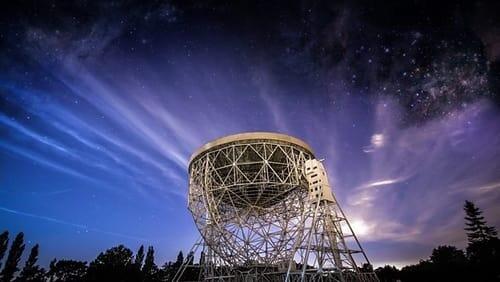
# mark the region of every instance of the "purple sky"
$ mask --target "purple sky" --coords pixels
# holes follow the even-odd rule
[[[496,58],[489,29],[481,29],[474,41],[462,32],[460,23],[439,23],[440,14],[430,14],[431,22],[408,27],[406,22],[387,23],[370,17],[370,10],[348,5],[329,6],[325,16],[321,6],[293,5],[284,10],[262,4],[253,7],[186,5],[167,2],[157,6],[139,5],[133,10],[125,5],[87,4],[75,11],[69,5],[9,7],[11,16],[24,19],[9,22],[8,29],[1,28],[0,125],[0,228],[24,233],[29,245],[40,243],[42,264],[55,257],[91,260],[101,251],[121,243],[135,250],[142,244],[154,245],[158,264],[174,259],[180,249],[187,251],[199,236],[186,206],[188,158],[196,148],[213,139],[230,134],[248,131],[273,131],[293,135],[306,141],[325,162],[333,189],[359,237],[369,257],[376,266],[388,263],[400,266],[428,257],[432,249],[441,243],[463,248],[466,242],[462,208],[464,200],[471,200],[484,210],[489,223],[500,228],[500,116],[495,89],[491,77]],[[459,31],[449,34],[450,25]],[[277,17],[260,19],[260,14]],[[474,19],[477,12],[464,15]],[[21,16],[33,15],[32,21]]]

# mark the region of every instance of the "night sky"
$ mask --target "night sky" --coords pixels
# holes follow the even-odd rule
[[[187,251],[199,236],[187,207],[187,165],[191,153],[206,142],[225,135],[248,131],[276,131],[301,138],[313,147],[318,158],[324,158],[332,187],[375,267],[387,263],[399,266],[427,258],[436,245],[447,244],[463,248],[466,243],[462,206],[467,198],[482,208],[489,223],[500,228],[500,43],[499,4],[468,1],[381,1],[353,2],[331,1],[252,1],[235,3],[218,1],[155,1],[147,4],[140,1],[32,1],[3,1],[0,5],[0,231],[7,229],[13,234],[23,230],[29,247],[39,242],[41,263],[46,266],[53,257],[91,261],[99,252],[122,243],[135,251],[142,244],[155,246],[157,264],[174,259],[180,249]]]

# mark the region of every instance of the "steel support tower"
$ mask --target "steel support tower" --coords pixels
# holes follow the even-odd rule
[[[369,265],[368,259],[331,189],[326,171],[321,161],[315,158],[311,148],[305,142],[293,137],[277,133],[255,132],[227,136],[206,144],[193,154],[189,166],[189,208],[202,238],[192,247],[191,254],[200,253],[200,265],[193,265],[186,260],[174,277],[173,281],[186,281],[186,270],[191,267],[198,269],[197,281],[335,281],[348,282],[352,281],[375,282],[379,281],[373,271],[360,268],[359,261]]]

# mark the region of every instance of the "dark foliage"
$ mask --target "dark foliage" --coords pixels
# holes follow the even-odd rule
[[[9,233],[8,231],[4,231],[1,235],[0,233],[0,269],[2,265],[1,262],[7,250],[9,238],[8,239]]]
[[[134,265],[132,261],[132,251],[124,246],[120,245],[110,249],[103,253],[100,253],[96,259],[89,264],[86,280],[89,281],[121,281],[125,282],[130,281],[140,281],[141,277],[140,273]]]
[[[461,265],[466,263],[466,258],[464,253],[460,250],[453,246],[439,246],[433,250],[432,255],[431,253],[430,261],[437,265],[441,266],[456,265]]]
[[[467,235],[469,243],[466,250],[466,254],[462,251],[453,246],[440,246],[434,249],[429,259],[420,261],[417,265],[404,266],[400,271],[393,266],[380,267],[375,270],[381,282],[392,282],[401,281],[405,282],[420,281],[485,281],[500,281],[500,240],[496,238],[497,232],[493,227],[488,227],[486,221],[482,215],[482,211],[471,202],[466,201],[464,207],[466,215],[465,218]]]
[[[24,267],[19,275],[15,280],[17,282],[40,282],[45,281],[45,270],[37,265],[39,250],[39,245],[37,244],[32,248]]]
[[[400,278],[400,272],[396,267],[388,265],[385,265],[387,266],[377,268],[375,271],[381,282],[395,282],[399,280]]]
[[[164,264],[160,271],[162,277],[164,281],[171,281],[175,275],[179,268],[174,265],[176,264],[172,262],[168,262]]]
[[[85,276],[87,272],[87,263],[79,261],[71,260],[59,260],[60,261],[55,260],[51,261],[49,270],[47,273],[47,278],[52,282],[79,282],[84,281]]]
[[[184,260],[184,257],[182,251],[180,251],[177,257],[177,259],[174,265],[176,267],[180,267],[182,264]]]
[[[48,273],[37,264],[39,251],[39,246],[35,245],[32,249],[21,272],[18,273],[18,264],[24,250],[24,243],[23,233],[18,233],[11,246],[3,269],[0,274],[0,282],[95,282],[99,281],[120,282],[150,282],[171,281],[183,264],[186,266],[181,281],[198,281],[200,276],[200,266],[205,260],[205,253],[201,252],[198,263],[195,263],[194,252],[190,252],[184,257],[183,251],[179,252],[175,261],[166,262],[160,269],[155,263],[153,246],[149,246],[146,253],[144,246],[140,246],[135,256],[131,250],[122,245],[107,250],[101,253],[88,266],[86,262],[70,260],[52,260]],[[452,281],[456,282],[467,281],[479,281],[483,282],[500,281],[500,241],[494,228],[488,226],[486,221],[482,215],[482,211],[471,202],[466,201],[464,208],[466,214],[465,218],[467,235],[469,243],[465,252],[453,246],[439,246],[433,250],[429,258],[414,265],[405,266],[400,270],[393,266],[380,267],[374,270],[381,282],[399,282],[427,281],[431,282]],[[7,249],[9,240],[7,231],[0,234],[0,262]],[[371,272],[374,268],[369,264],[364,264],[359,269],[364,272]]]
[[[18,233],[13,242],[9,251],[9,253],[3,269],[0,275],[0,281],[5,282],[10,282],[14,278],[14,274],[19,270],[18,266],[20,259],[25,247],[24,242],[24,235],[21,231],[20,233]]]
[[[145,282],[156,281],[158,280],[158,275],[159,275],[158,271],[158,267],[156,265],[154,261],[154,250],[152,246],[151,245],[148,249],[142,270],[143,277]]]
[[[466,218],[465,216],[466,224],[466,230],[469,243],[470,244],[489,240],[497,236],[497,232],[494,227],[487,226],[485,219],[482,215],[482,211],[478,208],[473,203],[469,201],[465,201],[464,209],[466,213]]]
[[[471,270],[471,272],[477,273],[476,277],[477,281],[500,281],[500,240],[497,238],[492,238],[487,240],[478,242],[470,243],[467,248],[467,255]]]
[[[141,245],[136,255],[135,254],[135,259],[134,263],[137,269],[140,270],[142,269],[142,267],[144,259],[144,247],[145,246]]]
[[[476,273],[475,279],[483,281],[500,281],[500,270],[498,266],[500,265],[500,241],[497,237],[497,232],[494,227],[488,226],[486,221],[482,215],[482,211],[478,208],[471,201],[466,201],[464,207],[466,214],[465,221],[466,219],[466,230],[469,243],[466,250],[470,271]]]
[[[360,267],[361,272],[373,272],[373,267],[372,265],[368,263],[364,263],[361,268]]]

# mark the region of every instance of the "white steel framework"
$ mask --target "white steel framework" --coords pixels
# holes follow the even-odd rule
[[[199,280],[212,281],[379,281],[374,273],[361,271],[356,261],[360,259],[369,262],[344,214],[332,193],[323,165],[315,159],[311,148],[301,140],[289,136],[273,133],[258,132],[233,135],[216,140],[204,146],[193,155],[189,167],[189,207],[202,238],[195,246],[193,252],[201,247],[203,256]],[[185,266],[183,264],[173,281],[181,281]]]

